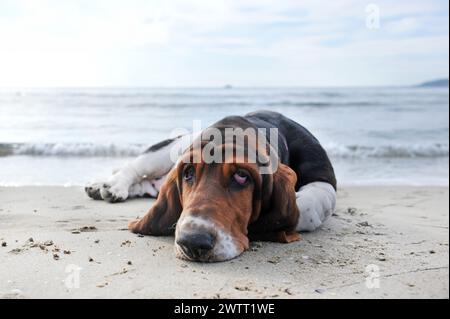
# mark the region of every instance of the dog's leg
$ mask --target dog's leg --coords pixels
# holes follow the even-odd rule
[[[300,212],[300,218],[297,225],[297,231],[312,231],[318,228],[334,211],[336,203],[336,193],[334,188],[329,183],[321,182],[312,182],[300,188],[300,190],[296,193],[297,201],[296,199]]]
[[[142,186],[148,191],[150,187],[148,184],[138,186],[143,180],[153,180],[161,177],[167,174],[175,163],[174,162],[173,154],[181,154],[190,144],[189,142],[192,137],[188,135],[184,135],[173,139],[166,140],[151,147],[145,152],[134,160],[128,163],[109,178],[106,182],[100,183],[95,183],[87,186],[85,190],[88,196],[94,199],[102,199],[111,202],[119,202],[124,201],[130,196],[130,189],[134,195],[143,191]]]
[[[133,184],[129,189],[129,193],[128,198],[146,197],[150,197],[155,198],[158,196],[160,189],[165,180],[167,175],[164,175],[164,176],[157,179],[151,180],[145,179],[138,183]]]

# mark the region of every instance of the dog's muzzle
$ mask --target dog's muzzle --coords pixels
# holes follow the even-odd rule
[[[213,250],[215,243],[215,239],[213,235],[207,232],[197,232],[195,233],[181,233],[176,242],[182,250],[184,254],[188,257],[194,260],[198,260],[203,258],[207,256]]]

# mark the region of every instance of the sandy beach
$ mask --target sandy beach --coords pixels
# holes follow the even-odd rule
[[[254,242],[250,250],[230,262],[207,264],[187,262],[174,258],[172,237],[140,237],[127,231],[126,226],[129,220],[144,214],[152,203],[152,199],[140,199],[114,205],[88,199],[80,187],[9,187],[0,189],[0,298],[9,298],[401,298],[449,298],[449,191],[447,187],[348,187],[339,189],[337,211],[318,232],[303,234],[303,240],[290,244]]]

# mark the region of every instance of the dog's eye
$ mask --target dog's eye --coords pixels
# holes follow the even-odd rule
[[[238,184],[242,186],[247,184],[250,178],[249,173],[246,171],[242,169],[238,169],[233,176],[234,181]]]
[[[195,169],[194,167],[190,165],[185,168],[183,172],[183,177],[185,181],[190,182],[193,180],[195,173]]]

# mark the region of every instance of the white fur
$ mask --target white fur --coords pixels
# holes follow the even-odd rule
[[[148,195],[148,196],[156,198],[159,193],[161,187],[167,175],[164,176],[158,179],[153,180],[149,180],[145,179],[138,183],[133,184],[129,189],[129,193],[128,197],[130,198],[137,197],[142,197]]]
[[[108,192],[115,196],[125,199],[127,198],[129,189],[133,184],[140,183],[143,178],[151,179],[165,175],[173,166],[174,164],[170,159],[170,151],[171,147],[176,147],[175,142],[174,142],[154,152],[145,153],[139,156],[134,160],[128,163],[115,174],[110,177],[106,183],[109,187],[102,188],[101,193],[103,198],[107,197],[106,193]]]
[[[334,211],[336,204],[336,193],[334,188],[329,183],[321,182],[313,182],[302,187],[296,194],[297,199],[296,201],[300,211],[300,218],[298,222],[296,230],[299,231],[312,231],[318,228]]]
[[[219,226],[212,221],[200,217],[187,215],[189,216],[181,216],[177,224],[175,236],[177,237],[180,232],[194,230],[199,228],[203,228],[204,230],[216,235],[216,240],[215,245],[211,253],[209,260],[215,261],[219,261],[228,260],[233,258],[237,256],[241,253],[234,242],[233,237]],[[181,252],[181,250],[176,243],[176,251],[179,255]]]
[[[178,138],[169,144],[156,151],[144,153],[118,170],[103,183],[95,183],[88,185],[89,193],[98,190],[102,198],[107,200],[112,199],[126,200],[129,197],[143,196],[145,193],[155,197],[159,191],[160,185],[152,185],[152,181],[160,178],[166,175],[175,164],[172,158],[174,154],[182,154],[185,149],[189,146],[188,141],[193,138],[189,134]]]

